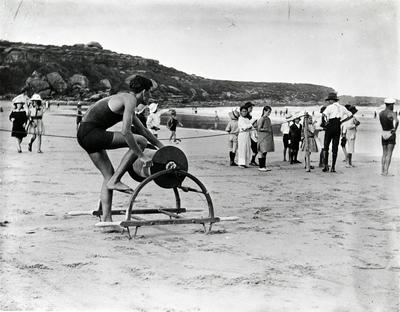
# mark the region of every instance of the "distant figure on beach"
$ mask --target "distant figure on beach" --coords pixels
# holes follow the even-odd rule
[[[351,118],[342,123],[341,128],[342,139],[341,144],[343,151],[345,155],[345,160],[347,164],[347,167],[354,167],[352,161],[352,157],[354,153],[357,128],[360,124],[360,123],[354,116],[358,111],[356,107],[349,104],[345,106],[347,110],[351,112],[352,116]]]
[[[253,128],[254,129],[250,131],[250,138],[252,155],[251,158],[250,165],[254,166],[258,166],[258,165],[255,160],[258,152],[257,141],[257,130],[256,132],[257,123],[256,125],[257,119],[256,119],[252,117],[252,112],[253,108],[255,105],[254,104],[250,102],[246,102],[244,106],[247,110],[248,111],[247,116],[247,118],[251,121]]]
[[[396,133],[399,123],[397,115],[394,111],[394,105],[397,101],[394,99],[388,98],[384,100],[386,106],[385,110],[381,111],[379,114],[379,118],[382,129],[381,142],[383,150],[382,161],[382,168],[381,175],[388,176],[388,172],[391,161],[392,155],[396,141]]]
[[[285,115],[289,114],[288,113],[288,108],[286,108],[285,111]]]
[[[238,166],[235,162],[236,153],[238,148],[238,119],[240,114],[238,110],[234,110],[228,113],[230,119],[225,130],[229,133],[229,139],[228,144],[229,148],[230,166]]]
[[[150,130],[155,137],[158,138],[158,132],[160,129],[160,115],[158,112],[158,104],[156,103],[151,103],[149,106],[149,117],[148,115],[146,124],[148,129],[150,129]]]
[[[311,161],[310,160],[311,153],[317,153],[318,149],[317,144],[315,138],[315,131],[316,133],[315,126],[316,122],[314,122],[312,116],[308,115],[308,123],[303,128],[301,138],[302,136],[301,150],[305,152],[304,158],[305,162],[305,168],[307,168],[307,163]],[[313,168],[315,167],[310,165],[310,169],[315,169]],[[307,132],[307,140],[305,139],[306,137],[306,130]]]
[[[43,121],[43,116],[45,109],[42,104],[42,100],[39,94],[33,94],[30,100],[30,104],[28,110],[28,115],[27,132],[32,135],[32,136],[28,145],[28,151],[32,152],[32,146],[37,137],[38,141],[38,145],[37,152],[42,154],[41,146],[42,140],[42,136],[44,133],[45,129]]]
[[[336,163],[341,130],[341,123],[352,117],[351,116],[351,113],[343,106],[338,103],[339,99],[337,98],[337,94],[332,92],[328,96],[325,101],[329,103],[323,114],[326,123],[325,127],[324,150],[324,165],[323,172],[329,172],[328,160],[329,152],[329,147],[332,141],[332,159],[331,172],[336,172],[335,167]]]
[[[378,118],[377,117],[377,113],[378,112],[374,111],[374,119]]]
[[[254,129],[251,121],[248,117],[248,109],[245,105],[240,107],[240,115],[238,121],[238,127],[239,131],[238,138],[238,164],[240,168],[247,168],[250,162],[251,155],[252,151],[251,148],[250,131]]]
[[[154,137],[149,130],[145,128],[135,114],[135,109],[138,103],[147,102],[150,96],[150,92],[157,87],[157,83],[153,80],[137,75],[130,82],[131,93],[120,93],[101,99],[89,107],[82,120],[79,126],[77,137],[78,142],[83,149],[88,153],[91,160],[103,175],[103,180],[100,197],[103,214],[102,221],[112,221],[112,217],[111,213],[113,190],[128,193],[132,193],[132,189],[128,186],[121,182],[121,178],[132,164],[138,158],[142,162],[144,168],[150,167],[152,163],[151,159],[143,153],[148,141],[155,146],[159,148],[163,146],[161,142]],[[126,148],[130,148],[124,155],[118,167],[115,171],[106,151],[110,149]],[[107,129],[118,123],[122,120],[122,127],[121,131],[115,132],[107,131]],[[140,135],[132,133],[131,128],[132,123],[135,129]]]
[[[18,153],[22,153],[21,145],[22,139],[28,135],[25,128],[28,118],[24,106],[26,102],[23,96],[19,95],[13,99],[14,108],[10,114],[9,118],[12,123],[12,129],[11,136],[17,138],[17,149]]]
[[[137,117],[141,122],[144,127],[147,127],[147,123],[146,112],[147,105],[145,105],[141,103],[136,107],[136,111],[135,112]]]
[[[197,107],[194,108],[194,113],[197,114]]]
[[[283,135],[283,147],[284,145],[283,152],[283,161],[287,161],[287,156],[286,158],[287,151],[289,148],[289,136],[290,126],[291,120],[289,119],[293,116],[287,114],[286,119],[287,121],[282,123],[280,130]],[[289,152],[290,154],[290,151]]]
[[[215,111],[214,124],[214,129],[218,129],[219,122],[219,118],[218,113],[219,112]]]
[[[77,104],[76,117],[76,129],[78,130],[79,125],[82,120],[83,116],[82,107],[80,100]]]
[[[178,125],[182,127],[183,127],[182,123],[180,123],[177,119],[176,112],[175,110],[171,110],[171,115],[168,121],[167,122],[167,127],[171,132],[169,139],[170,142],[178,143],[182,141],[181,140],[176,138],[176,129]]]
[[[297,164],[302,162],[298,161],[298,156],[299,146],[301,139],[302,127],[300,123],[300,118],[296,118],[290,127],[289,132],[290,149],[289,156],[290,164]]]
[[[265,106],[262,112],[262,116],[258,119],[257,124],[258,140],[257,144],[258,148],[258,152],[260,156],[259,161],[259,171],[271,171],[271,169],[267,167],[267,163],[266,157],[268,152],[274,152],[274,145],[273,130],[271,121],[269,117],[273,109],[269,106]]]

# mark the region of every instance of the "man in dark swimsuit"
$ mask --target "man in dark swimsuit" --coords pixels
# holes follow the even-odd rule
[[[384,101],[386,106],[385,110],[379,113],[379,117],[380,123],[382,127],[382,137],[381,141],[383,149],[382,162],[382,170],[381,175],[388,176],[388,171],[391,161],[393,150],[396,143],[396,131],[398,127],[399,123],[397,118],[397,114],[393,111],[395,102],[395,99],[385,99]]]
[[[111,210],[113,190],[129,193],[133,191],[129,187],[120,181],[122,177],[135,160],[139,158],[145,167],[151,166],[151,159],[143,153],[148,141],[153,145],[159,148],[163,146],[161,142],[150,133],[135,115],[135,108],[139,103],[148,101],[149,96],[149,92],[158,86],[155,81],[137,75],[131,80],[130,85],[132,92],[128,93],[120,93],[102,99],[95,103],[88,109],[79,125],[77,136],[78,142],[82,148],[86,150],[94,164],[99,169],[103,176],[103,181],[100,198],[103,211],[103,221],[112,221],[111,214]],[[123,148],[128,146],[129,149],[122,159],[118,167],[115,171],[105,150]],[[106,130],[122,120],[122,128],[120,132],[112,132]],[[132,134],[131,125],[133,125],[137,134]]]

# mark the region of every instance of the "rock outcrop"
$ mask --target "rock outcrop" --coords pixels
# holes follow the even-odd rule
[[[68,85],[62,77],[58,72],[52,72],[46,75],[48,82],[53,90],[57,92],[56,93],[60,94],[64,94],[66,91],[68,87]]]
[[[207,79],[196,75],[190,75],[172,68],[161,65],[157,60],[147,59],[143,57],[117,53],[103,48],[98,42],[91,42],[87,44],[76,44],[72,46],[50,46],[0,41],[0,95],[8,93],[18,93],[25,84],[31,90],[53,98],[62,97],[88,98],[101,96],[129,89],[129,81],[133,75],[139,74],[156,79],[160,88],[151,94],[155,100],[172,102],[177,105],[194,101],[203,101],[212,102],[216,105],[231,105],[231,102],[251,100],[261,104],[271,102],[288,105],[314,104],[323,102],[328,93],[334,89],[318,85],[304,84],[250,82],[239,82]],[[37,75],[31,75],[35,70]]]

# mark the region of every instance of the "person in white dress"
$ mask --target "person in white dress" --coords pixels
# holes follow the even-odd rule
[[[154,103],[151,103],[149,106],[149,112],[150,112],[148,117],[146,123],[147,128],[150,129],[151,133],[157,138],[158,136],[158,132],[160,129],[160,115],[158,112],[158,104]]]
[[[247,117],[248,111],[246,107],[242,106],[240,109],[240,115],[238,121],[238,128],[239,132],[238,137],[238,164],[240,168],[247,168],[250,162],[252,153],[251,149],[250,132],[253,128],[252,123]]]

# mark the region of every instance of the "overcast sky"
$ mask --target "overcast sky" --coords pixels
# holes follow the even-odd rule
[[[397,0],[385,1],[353,0],[349,1],[319,0],[250,1],[228,0],[199,1],[181,0],[169,1],[135,0],[0,0],[0,38],[5,40],[58,45],[98,41],[106,49],[159,60],[161,64],[208,78],[251,81],[311,83],[334,87],[339,94],[400,97],[399,4]]]

